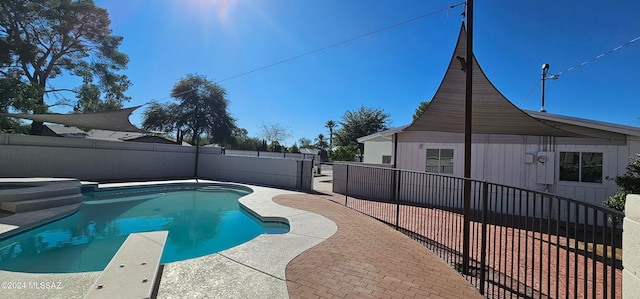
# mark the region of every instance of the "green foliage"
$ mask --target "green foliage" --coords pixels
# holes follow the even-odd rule
[[[10,76],[0,77],[0,113],[8,113],[13,111],[26,112],[33,109],[37,104],[38,99],[40,95],[40,90],[27,83],[23,82],[16,78],[9,75]],[[20,120],[4,116],[0,116],[0,132],[4,133],[21,134],[25,134],[29,132],[29,128],[24,125]]]
[[[388,125],[390,115],[386,113],[381,109],[366,108],[363,106],[356,111],[346,111],[342,117],[342,121],[340,122],[341,128],[335,132],[335,141],[338,146],[357,145],[357,138],[365,136],[388,129],[387,125]]]
[[[307,139],[309,138],[300,138],[299,141],[300,145],[299,148],[311,148],[311,140]]]
[[[260,149],[262,145],[262,141],[258,138],[254,137],[249,137],[247,129],[235,127],[232,131],[232,138],[230,142],[226,144],[226,147],[230,149],[255,151]]]
[[[337,125],[337,123],[336,122],[332,120],[328,120],[325,124],[325,127],[329,129],[329,148],[330,150],[333,149],[334,130]]]
[[[325,138],[323,134],[319,134],[315,139],[315,143],[314,146],[322,150],[326,149],[328,146],[328,145]]]
[[[48,110],[49,105],[44,102],[45,94],[51,92],[70,91],[76,94],[77,102],[75,106],[75,112],[91,112],[121,108],[122,102],[130,99],[123,94],[130,85],[127,76],[117,73],[125,69],[129,59],[127,55],[117,50],[124,38],[111,35],[110,22],[107,10],[96,6],[92,0],[65,1],[55,0],[3,0],[0,5],[0,78],[12,77],[40,92],[37,97],[25,94],[23,98],[31,98],[36,101],[26,106],[27,110],[42,114]],[[64,73],[83,78],[82,86],[76,88],[58,89],[50,89],[50,81]],[[31,134],[39,134],[43,123],[35,122]],[[14,109],[25,110],[12,104],[16,102],[10,104]],[[5,99],[5,95],[0,93],[0,98]],[[62,104],[70,104],[63,100]]]
[[[417,107],[413,116],[413,121],[417,120],[424,112],[430,103],[430,101],[424,101],[419,104],[418,109]]]
[[[296,143],[293,144],[293,145],[289,147],[288,152],[293,153],[300,153],[299,149]]]
[[[224,145],[233,141],[232,134],[236,128],[235,121],[227,111],[228,103],[226,92],[223,88],[201,76],[190,74],[178,82],[173,88],[171,94],[178,102],[165,104],[152,103],[144,112],[143,128],[147,130],[157,130],[167,132],[175,132],[178,137],[188,134],[191,138],[191,144],[196,144],[204,133],[208,138],[209,142]]]
[[[143,112],[143,120],[142,127],[147,130],[154,130],[164,132],[172,132],[176,130],[179,117],[178,116],[178,105],[174,103],[162,104],[154,101],[148,104],[147,108]]]
[[[331,157],[330,155],[332,161],[355,161],[355,158],[358,154],[358,146],[354,144],[347,144],[349,145],[340,146],[334,151],[332,152]]]
[[[627,194],[623,192],[617,192],[617,193],[610,197],[606,200],[604,202],[605,205],[613,209],[621,211],[624,211],[625,207],[626,199]]]
[[[613,179],[619,187],[620,191],[614,195],[604,202],[604,204],[611,208],[621,211],[624,211],[626,200],[626,196],[629,194],[640,194],[640,154],[638,154],[634,160],[626,167],[626,173]]]
[[[282,152],[284,148],[279,142],[274,140],[269,146],[269,151],[274,152]]]

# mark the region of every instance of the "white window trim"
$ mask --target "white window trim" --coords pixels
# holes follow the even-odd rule
[[[438,148],[432,147],[427,147],[429,148],[425,148],[425,158],[424,171],[429,173],[448,174],[454,174],[455,170],[455,148],[447,147]],[[428,166],[427,167],[428,159],[427,154],[429,150],[438,150],[438,161],[439,163],[438,168],[439,172],[431,172],[427,170]],[[452,169],[450,173],[448,172],[442,172],[440,171],[442,166],[441,161],[442,163],[442,150],[450,150],[453,152],[452,163],[451,167]]]
[[[586,185],[599,186],[605,184],[606,180],[605,172],[607,163],[607,155],[601,150],[596,150],[593,148],[568,148],[566,149],[557,149],[557,168],[556,166],[558,184],[568,186],[582,186]],[[598,153],[602,154],[602,173],[601,182],[585,182],[581,181],[582,177],[582,153]],[[570,152],[579,153],[579,181],[566,181],[560,179],[560,169],[561,163],[560,156],[562,152]]]

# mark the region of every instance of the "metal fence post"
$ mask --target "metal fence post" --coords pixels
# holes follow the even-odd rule
[[[487,236],[488,230],[487,231],[488,213],[488,188],[489,184],[485,181],[483,181],[482,186],[483,191],[482,198],[482,230],[480,266],[480,294],[483,295],[485,294],[486,266],[487,240]]]
[[[471,236],[470,232],[471,216],[471,180],[468,178],[464,178],[463,211],[463,231],[462,270],[463,275],[469,275],[470,251],[470,241]]]
[[[300,174],[300,190],[303,190],[304,171],[304,160],[300,160],[301,169]]]
[[[394,177],[393,182],[393,196],[394,201],[396,204],[396,216],[395,229],[398,230],[399,226],[399,216],[400,210],[399,193],[400,187],[399,189],[400,182],[400,178],[398,169],[393,169],[393,173]]]
[[[345,206],[347,206],[348,193],[349,177],[349,164],[346,164],[346,171],[345,188]]]

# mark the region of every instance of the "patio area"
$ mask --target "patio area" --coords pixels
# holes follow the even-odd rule
[[[463,277],[438,257],[416,242],[375,219],[330,201],[327,197],[338,196],[330,193],[317,195],[307,194],[284,195],[276,196],[274,202],[283,205],[320,214],[335,222],[338,226],[338,232],[323,242],[304,252],[291,261],[286,268],[287,287],[291,298],[484,298]]]

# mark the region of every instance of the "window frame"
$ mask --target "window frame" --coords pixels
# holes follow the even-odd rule
[[[390,155],[382,155],[382,164],[392,164],[392,156]],[[385,162],[385,158],[389,159],[388,160],[388,162]]]
[[[448,174],[454,174],[454,166],[455,150],[452,148],[427,148],[425,154],[426,161],[425,162],[425,172],[431,173]],[[437,159],[438,165],[436,166],[429,166],[429,151],[438,150],[438,155]],[[443,158],[443,151],[451,151],[451,157],[445,157],[444,158],[448,159],[450,158],[450,165],[443,165]],[[430,168],[434,168],[432,167],[437,167],[437,171],[431,171]],[[450,167],[450,172],[445,172],[446,167]]]
[[[566,150],[564,151],[559,151],[558,164],[558,181],[563,183],[596,184],[603,184],[605,180],[604,179],[604,169],[605,171],[604,163],[604,153],[599,151],[579,150]],[[585,175],[584,154],[594,155],[595,154],[600,156],[600,162],[599,169],[600,175],[599,180],[595,181],[585,181],[584,179]],[[578,180],[570,180],[562,179],[563,159],[563,154],[568,154],[577,154],[578,159],[577,163],[576,163],[578,167],[577,172]]]

